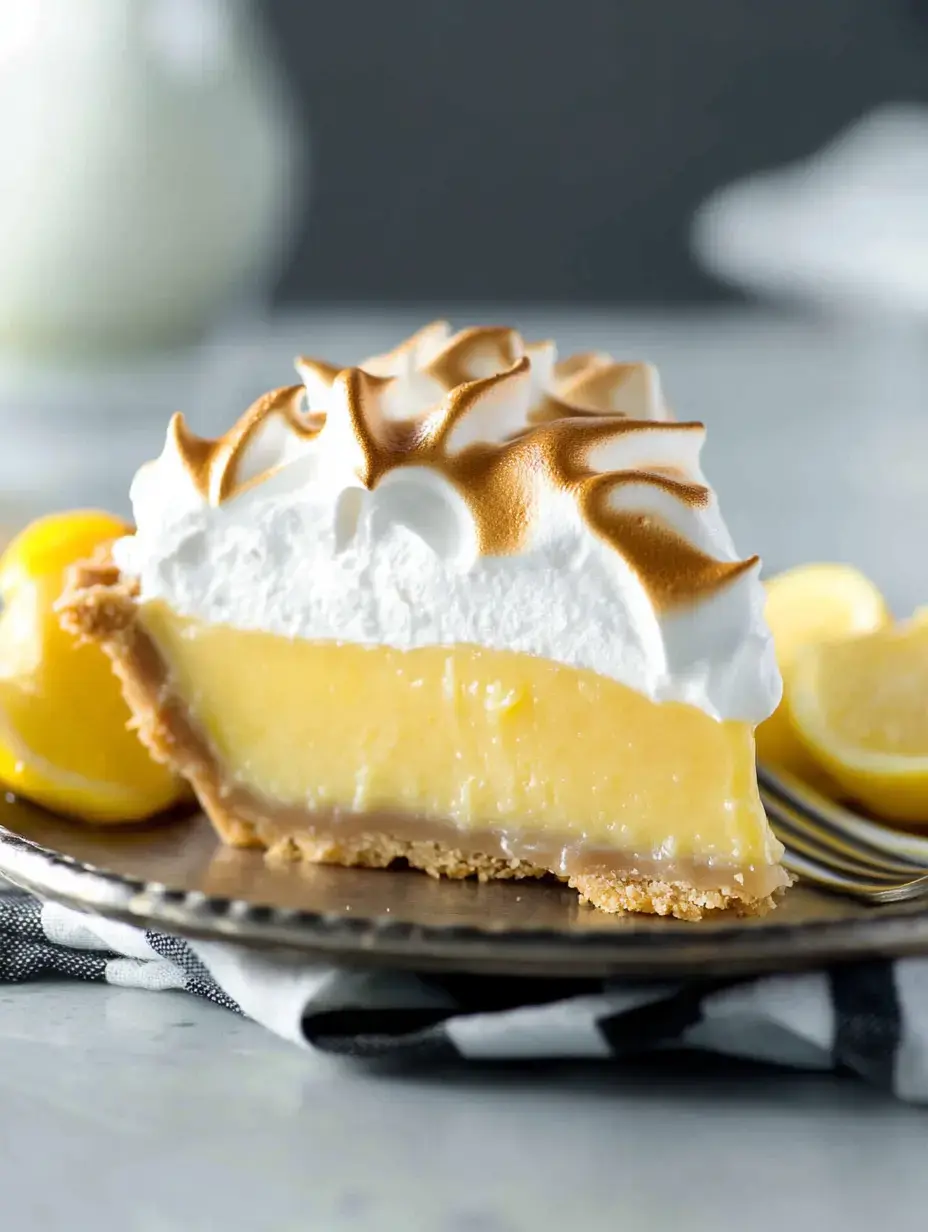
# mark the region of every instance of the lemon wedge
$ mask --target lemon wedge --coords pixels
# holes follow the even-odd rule
[[[884,599],[875,585],[857,569],[844,564],[822,563],[799,566],[776,576],[767,582],[766,616],[773,634],[777,658],[784,685],[783,699],[774,714],[756,729],[757,758],[770,765],[783,768],[828,794],[841,794],[795,729],[789,706],[796,659],[807,647],[869,633],[886,625],[890,618]]]
[[[96,645],[80,644],[60,627],[54,608],[68,565],[90,556],[102,544],[128,533],[130,528],[109,514],[93,510],[47,516],[33,523],[10,543],[0,561],[0,785],[54,810],[96,822],[134,821],[156,813],[176,802],[184,792],[177,778],[154,762],[129,727],[130,713],[106,655]]]
[[[789,707],[795,730],[805,747],[849,797],[855,798],[875,814],[891,821],[928,824],[928,613],[922,612],[912,619],[858,638],[811,647],[797,655],[793,669]]]

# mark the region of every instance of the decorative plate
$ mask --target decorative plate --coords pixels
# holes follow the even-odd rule
[[[78,909],[140,926],[192,936],[298,950],[317,960],[531,976],[717,976],[815,966],[874,955],[928,953],[928,909],[916,903],[874,908],[797,885],[775,911],[762,919],[726,917],[695,924],[647,916],[609,916],[579,904],[575,893],[555,883],[434,881],[420,873],[305,866],[270,867],[260,852],[222,847],[203,814],[141,826],[92,828],[68,821],[14,799],[0,796],[0,874],[36,893]]]

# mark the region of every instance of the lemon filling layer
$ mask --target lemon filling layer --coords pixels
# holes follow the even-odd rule
[[[169,670],[170,690],[187,709],[220,765],[228,791],[273,803],[278,811],[304,810],[308,828],[314,818],[408,818],[452,828],[476,842],[483,833],[545,836],[565,850],[607,852],[683,866],[714,866],[727,872],[774,866],[781,850],[770,832],[756,791],[752,725],[715,719],[681,702],[657,704],[614,680],[533,657],[463,645],[402,650],[377,646],[296,640],[180,618],[159,601],[142,605],[139,619]]]

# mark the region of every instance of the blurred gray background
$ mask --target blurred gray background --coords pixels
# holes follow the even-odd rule
[[[313,198],[279,296],[285,300],[514,300],[666,303],[721,297],[729,294],[696,268],[687,250],[687,224],[694,208],[714,187],[750,172],[808,154],[862,113],[884,100],[928,101],[928,27],[925,0],[346,0],[334,5],[294,0],[266,0],[267,13],[299,93],[314,146]]]

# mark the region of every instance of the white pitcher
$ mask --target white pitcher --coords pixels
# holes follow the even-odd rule
[[[297,158],[303,153],[288,97],[249,0],[0,0],[0,355],[83,355],[165,347],[190,340],[245,298],[267,291],[288,236]]]

